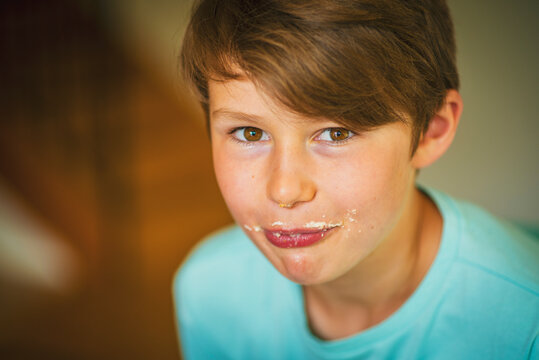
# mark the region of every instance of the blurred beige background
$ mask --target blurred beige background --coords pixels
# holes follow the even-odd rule
[[[503,1],[499,0],[449,0],[455,23],[458,51],[458,63],[462,86],[461,91],[464,101],[464,111],[461,121],[459,132],[451,149],[443,158],[420,176],[420,182],[440,188],[454,195],[459,196],[481,205],[500,216],[537,225],[539,221],[539,14],[539,2],[532,0]]]
[[[199,238],[231,221],[216,186],[211,165],[210,150],[200,110],[178,79],[176,60],[191,1],[185,0],[19,0],[0,2],[0,254],[0,359],[179,359],[170,288],[173,273]],[[539,224],[538,158],[539,72],[539,1],[449,0],[456,28],[459,65],[465,106],[461,126],[452,148],[438,163],[422,172],[418,181],[480,204],[496,214],[525,223]]]

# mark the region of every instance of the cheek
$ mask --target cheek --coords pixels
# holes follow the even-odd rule
[[[257,202],[257,195],[260,191],[256,188],[257,180],[256,182],[257,175],[255,167],[238,160],[224,151],[214,150],[213,158],[215,175],[222,195],[229,209],[236,219],[240,213],[248,211],[250,207],[254,206]]]
[[[387,216],[396,212],[409,186],[409,174],[407,157],[399,152],[379,151],[367,154],[363,154],[347,161],[345,166],[333,167],[339,171],[334,170],[323,181],[326,185],[326,189],[332,202],[339,204],[340,212],[345,211],[349,221],[363,227],[377,227],[382,223],[388,221]]]

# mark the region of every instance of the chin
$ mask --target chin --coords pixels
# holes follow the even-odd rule
[[[278,264],[274,263],[273,264],[282,275],[294,282],[301,285],[313,285],[323,283],[327,281],[324,276],[320,260],[316,260],[310,257],[309,255],[302,252],[303,253],[294,253],[279,257]]]

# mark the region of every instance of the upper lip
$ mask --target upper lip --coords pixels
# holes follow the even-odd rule
[[[268,228],[265,230],[272,232],[279,233],[284,235],[301,234],[317,233],[329,230],[337,226],[327,226],[329,227],[315,228],[296,228],[292,229],[274,228],[270,229]]]

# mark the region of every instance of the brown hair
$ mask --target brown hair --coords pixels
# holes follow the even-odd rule
[[[316,1],[286,0],[201,0],[196,3],[184,40],[180,59],[184,77],[196,92],[208,117],[208,80],[229,80],[246,76],[267,94],[292,111],[311,117],[332,119],[354,130],[366,130],[395,121],[407,121],[405,114],[412,118],[412,153],[416,147],[421,134],[427,128],[429,120],[443,103],[447,90],[458,89],[459,81],[456,66],[453,27],[448,8],[444,0],[320,0]]]

